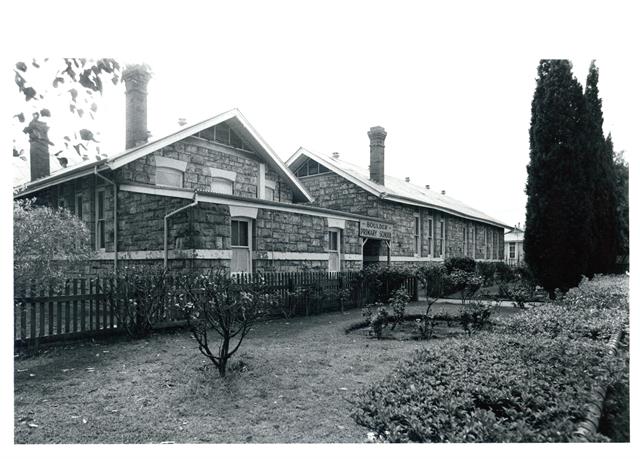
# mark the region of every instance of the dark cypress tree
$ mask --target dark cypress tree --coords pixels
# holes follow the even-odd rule
[[[595,273],[611,273],[615,267],[617,239],[617,223],[615,193],[615,178],[613,157],[612,152],[608,151],[606,142],[602,131],[603,117],[598,88],[599,72],[593,60],[590,66],[585,89],[585,101],[586,115],[585,132],[587,153],[585,166],[588,179],[593,185],[593,193],[592,202],[593,210],[591,251],[587,274],[590,278]]]
[[[622,152],[615,152],[610,132],[606,139],[606,148],[607,154],[613,158],[614,168],[614,190],[616,205],[617,237],[616,253],[620,258],[620,265],[628,270],[629,254],[629,165],[625,160]]]
[[[593,194],[585,168],[585,100],[581,85],[572,74],[572,64],[566,60],[541,60],[538,69],[537,85],[532,102],[532,114],[530,130],[530,162],[528,166],[526,224],[524,243],[525,259],[540,285],[552,295],[555,288],[565,290],[576,285],[588,270],[592,226],[591,221],[591,201]]]

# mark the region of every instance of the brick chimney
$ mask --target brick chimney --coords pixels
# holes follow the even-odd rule
[[[39,120],[36,114],[24,132],[29,134],[30,148],[30,167],[31,181],[50,175],[50,159],[49,150],[48,127],[45,122]]]
[[[126,86],[126,150],[145,143],[148,141],[147,118],[147,84],[151,75],[147,66],[143,64],[141,65],[128,65],[123,72],[122,77]]]
[[[383,128],[379,126],[369,128],[368,135],[370,139],[370,165],[369,169],[370,175],[370,179],[376,183],[384,185],[384,143],[387,133]]]

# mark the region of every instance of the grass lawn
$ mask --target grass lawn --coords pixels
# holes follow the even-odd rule
[[[37,356],[15,359],[15,443],[155,443],[172,441],[177,443],[298,442],[362,442],[366,440],[366,429],[356,424],[349,416],[350,406],[346,400],[358,389],[381,379],[414,350],[431,344],[424,341],[375,340],[344,333],[344,328],[352,322],[361,320],[360,310],[353,310],[344,314],[336,313],[287,320],[281,319],[258,324],[234,357],[232,364],[243,363],[223,380],[198,352],[196,343],[187,331],[157,334],[145,340],[80,343],[51,348]],[[436,305],[434,309],[458,310],[459,306]],[[420,308],[408,307],[406,312],[419,312]],[[505,314],[515,308],[502,308]]]

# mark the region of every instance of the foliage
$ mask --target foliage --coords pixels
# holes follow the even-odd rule
[[[133,338],[140,338],[148,336],[151,332],[155,322],[160,320],[162,316],[171,305],[172,301],[178,294],[173,278],[160,266],[135,265],[124,267],[117,275],[108,277],[112,290],[107,292],[107,299],[111,304],[119,322],[123,324],[128,335]]]
[[[498,296],[501,298],[505,298],[513,302],[518,308],[524,309],[527,303],[534,300],[535,290],[535,285],[522,280],[519,280],[518,282],[510,284],[508,283],[500,284]]]
[[[625,276],[608,276],[604,277],[596,276],[592,282],[585,278],[577,288],[572,289],[552,304],[547,304],[507,317],[498,318],[496,322],[503,327],[504,331],[518,336],[527,335],[542,336],[550,338],[563,337],[574,339],[588,339],[600,341],[606,341],[622,327],[628,320],[628,285]]]
[[[403,286],[404,282],[415,275],[414,271],[407,267],[376,263],[365,267],[360,273],[360,277],[359,281],[368,285],[370,291],[374,292],[375,297],[369,301],[387,303],[392,293]]]
[[[476,271],[483,279],[483,286],[488,286],[492,285],[496,276],[496,262],[484,262],[480,261],[476,263]]]
[[[90,232],[86,225],[77,217],[65,209],[53,209],[47,206],[35,206],[35,199],[19,199],[14,201],[13,231],[14,239],[13,251],[14,267],[14,283],[21,284],[32,278],[39,284],[44,284],[51,279],[54,281],[63,279],[69,268],[75,264],[87,259],[92,252],[90,245]]]
[[[405,288],[399,288],[394,291],[391,296],[389,303],[392,309],[392,318],[393,322],[392,329],[394,329],[398,323],[402,322],[405,314],[405,310],[410,298]]]
[[[427,314],[423,314],[420,318],[415,319],[418,332],[420,339],[426,340],[430,339],[433,335],[434,329],[436,324],[436,320],[432,317]]]
[[[98,141],[94,132],[88,128],[87,117],[93,119],[98,107],[94,96],[102,93],[104,85],[103,81],[106,77],[115,85],[120,82],[120,66],[118,62],[109,58],[94,59],[74,58],[33,60],[29,62],[17,62],[14,69],[14,79],[17,89],[25,98],[25,106],[23,111],[13,116],[21,124],[28,123],[32,117],[37,118],[50,117],[54,118],[58,115],[51,104],[54,97],[59,100],[64,97],[68,99],[68,109],[82,122],[81,126],[76,132],[67,134],[62,143],[57,145],[58,150],[54,155],[64,168],[68,163],[67,153],[71,148],[84,160],[88,159],[89,144],[94,145],[97,155],[97,160],[101,158],[99,147],[95,145]],[[20,148],[18,139],[14,138],[13,156],[26,160],[24,149]],[[28,133],[28,125],[23,132]]]
[[[603,119],[602,106],[598,88],[599,71],[593,60],[590,66],[585,88],[586,118],[585,135],[587,139],[586,146],[588,150],[586,159],[589,163],[588,171],[590,180],[593,184],[592,195],[590,201],[593,216],[592,223],[592,240],[590,245],[589,264],[586,273],[590,278],[594,273],[609,273],[613,271],[616,259],[618,230],[617,226],[614,161],[613,154],[609,149],[602,130]]]
[[[455,292],[459,292],[463,304],[479,290],[483,282],[483,278],[474,272],[471,272],[454,269],[446,278],[446,282],[448,286],[447,291],[452,293]]]
[[[198,344],[199,351],[211,361],[217,369],[221,377],[225,376],[229,360],[237,351],[254,324],[270,307],[274,298],[266,292],[266,284],[259,282],[248,284],[237,284],[223,269],[205,274],[184,276],[180,278],[182,290],[175,305],[185,314],[192,334]],[[211,329],[218,337],[218,349],[212,348],[215,336],[210,336]]]
[[[623,152],[615,152],[611,135],[609,134],[606,140],[606,145],[607,153],[613,157],[614,165],[614,190],[616,206],[617,233],[616,237],[617,245],[616,253],[624,259],[628,260],[629,252],[629,166],[624,157]]]
[[[460,324],[469,336],[485,328],[489,321],[493,309],[489,306],[484,305],[480,302],[474,302],[469,304],[464,305],[460,313]]]
[[[378,340],[382,338],[383,331],[389,323],[390,316],[384,304],[378,302],[366,305],[363,309],[363,314],[369,325],[370,330]]]
[[[526,223],[524,242],[525,261],[532,270],[539,284],[552,295],[556,288],[566,290],[578,284],[582,274],[587,272],[591,250],[592,232],[592,213],[588,205],[593,195],[593,184],[591,178],[592,163],[588,159],[585,134],[586,105],[581,85],[572,74],[570,61],[564,60],[546,60],[540,60],[536,87],[532,103],[530,131],[530,161],[528,165]]]
[[[519,337],[480,333],[472,339],[453,339],[437,342],[416,352],[411,360],[403,362],[385,379],[356,394],[353,404],[352,418],[367,428],[381,441],[388,442],[567,442],[583,417],[584,406],[590,396],[591,383],[595,380],[608,380],[609,371],[604,362],[605,348],[593,342],[564,339],[553,340],[534,336]]]
[[[444,267],[447,273],[447,274],[451,274],[453,271],[458,270],[467,272],[471,273],[475,272],[476,268],[476,262],[473,258],[467,257],[449,257],[444,262]]]

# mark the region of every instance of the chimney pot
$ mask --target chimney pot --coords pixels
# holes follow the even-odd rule
[[[332,156],[334,159],[339,159],[340,153],[338,152],[334,152],[333,151]]]
[[[126,148],[128,149],[148,142],[147,117],[147,85],[151,75],[148,67],[144,64],[128,65],[123,72],[122,77],[125,83],[126,89]]]
[[[187,120],[184,118],[179,118],[178,121],[179,126],[185,126],[187,124]]]
[[[444,191],[443,189],[441,192],[442,195],[445,195],[446,193],[445,189]]]
[[[410,177],[405,177],[405,182],[409,183],[410,181]]]
[[[425,186],[426,189],[430,189],[430,185],[428,184],[426,185]]]
[[[368,134],[370,141],[370,180],[379,184],[384,185],[384,150],[385,146],[384,143],[387,133],[383,127],[376,126],[369,129]]]
[[[39,120],[39,116],[35,114],[32,120],[24,132],[29,134],[30,150],[30,167],[31,181],[50,175],[50,159],[49,150],[48,127],[45,122]]]

